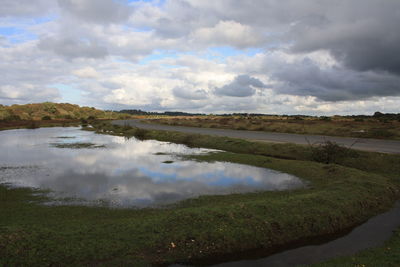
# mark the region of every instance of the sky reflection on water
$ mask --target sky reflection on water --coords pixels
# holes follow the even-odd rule
[[[210,163],[182,160],[176,155],[207,153],[213,152],[209,149],[189,148],[183,145],[151,140],[140,141],[133,138],[128,140],[121,137],[102,135],[79,130],[79,128],[41,128],[33,130],[24,129],[4,131],[0,131],[0,183],[8,183],[14,186],[25,186],[52,190],[51,195],[57,199],[54,203],[65,203],[61,198],[69,198],[80,199],[68,203],[76,203],[90,205],[102,203],[113,206],[133,206],[144,207],[171,203],[184,199],[209,194],[222,194],[250,192],[260,190],[282,190],[304,186],[300,179],[291,175],[267,169],[238,164],[219,162]],[[53,147],[52,143],[74,143],[77,142],[89,142],[106,147],[77,149]]]

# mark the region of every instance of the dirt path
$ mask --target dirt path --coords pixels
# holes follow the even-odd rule
[[[149,124],[143,123],[138,120],[119,120],[112,123],[119,125],[127,125],[147,129],[174,131],[211,135],[222,136],[252,140],[281,143],[291,143],[300,144],[317,143],[327,141],[331,141],[348,147],[352,146],[352,148],[360,150],[396,154],[400,154],[400,141],[390,140],[371,139],[361,138],[338,137],[314,135],[306,135],[283,133],[256,131],[234,130],[226,129],[204,128],[177,126],[173,126],[157,124]]]

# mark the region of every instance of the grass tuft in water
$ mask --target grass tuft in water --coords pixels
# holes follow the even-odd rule
[[[53,143],[49,144],[53,147],[60,148],[80,149],[89,148],[104,148],[107,146],[103,145],[99,145],[92,143],[76,142],[78,143]]]

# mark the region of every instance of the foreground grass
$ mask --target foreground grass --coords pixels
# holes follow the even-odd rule
[[[32,194],[37,192],[27,189],[12,189],[0,185],[0,265],[30,265],[34,266],[55,265],[147,265],[151,263],[163,264],[173,262],[182,262],[205,259],[216,255],[233,253],[257,248],[276,249],[294,242],[312,240],[347,229],[363,222],[368,218],[389,208],[399,195],[399,183],[393,179],[394,171],[374,167],[374,172],[333,164],[324,164],[307,160],[301,160],[301,148],[291,147],[281,155],[277,146],[271,151],[280,158],[263,155],[261,150],[257,150],[258,154],[247,154],[257,146],[249,142],[240,143],[239,140],[213,140],[209,137],[204,139],[200,137],[167,132],[143,131],[126,127],[118,127],[100,123],[95,129],[101,132],[107,132],[129,137],[135,134],[144,138],[156,137],[161,140],[188,142],[192,145],[203,143],[208,147],[220,148],[225,144],[227,148],[236,149],[238,153],[226,152],[197,156],[193,159],[212,161],[217,160],[234,162],[275,169],[296,175],[309,183],[309,188],[279,192],[262,192],[221,196],[203,196],[160,209],[117,209],[71,206],[48,206],[40,205],[40,201],[46,201],[45,197]],[[297,160],[281,159],[294,149]]]
[[[390,120],[371,117],[363,119],[356,118],[334,117],[323,117],[322,119],[317,117],[306,117],[260,116],[244,117],[246,116],[193,116],[191,117],[179,116],[177,117],[169,117],[145,120],[150,123],[158,123],[170,125],[183,126],[245,130],[275,132],[303,134],[322,135],[351,137],[368,138],[391,139],[400,140],[400,121],[396,120]]]

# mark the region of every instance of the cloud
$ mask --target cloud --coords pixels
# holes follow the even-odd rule
[[[59,0],[58,2],[61,9],[68,14],[76,18],[87,22],[104,24],[115,23],[120,23],[126,21],[129,17],[132,11],[132,8],[121,3],[117,1],[109,0],[98,0],[94,1],[90,0]]]
[[[71,38],[64,38],[60,39],[50,38],[45,38],[38,43],[38,47],[41,49],[53,52],[56,54],[69,58],[103,58],[109,54],[106,47],[100,45],[93,41],[89,40],[79,40]]]
[[[88,66],[89,67],[86,67],[73,71],[73,74],[77,76],[77,77],[84,78],[97,78],[99,77],[99,73],[93,68]]]
[[[104,107],[145,108],[149,110],[184,110],[200,112],[328,113],[343,112],[369,112],[373,109],[397,112],[399,101],[399,51],[400,35],[398,31],[400,2],[396,0],[352,0],[325,1],[313,0],[261,1],[221,0],[217,1],[187,0],[166,1],[84,0],[34,1],[6,0],[0,7],[0,73],[1,103],[31,102],[39,97],[57,99],[56,85],[64,96],[79,94],[80,104]],[[67,92],[61,85],[74,89]]]
[[[193,35],[194,42],[201,42],[206,43],[210,45],[229,45],[240,48],[252,47],[260,45],[262,40],[256,31],[250,27],[234,21],[221,21],[213,27],[200,28],[195,31]]]
[[[25,83],[26,84],[21,84],[17,86],[9,85],[0,86],[0,98],[1,102],[6,104],[11,103],[21,103],[23,104],[35,102],[52,101],[56,101],[60,99],[60,94],[57,88],[38,88],[31,84]]]
[[[397,25],[400,25],[400,2],[395,0],[375,1],[360,1],[339,1],[338,5],[330,10],[320,11],[320,20],[315,23],[310,23],[310,21],[299,21],[296,26],[292,29],[290,34],[294,42],[292,49],[293,52],[308,52],[322,49],[330,51],[337,60],[342,62],[349,68],[360,71],[387,71],[399,75],[400,73],[400,58],[397,56],[400,52],[400,48],[398,44],[400,41],[400,36]]]
[[[254,95],[256,91],[256,88],[264,88],[267,86],[264,84],[259,80],[255,78],[251,77],[247,75],[239,75],[235,77],[235,78],[231,83],[215,89],[215,93],[218,95],[238,97],[245,97]]]
[[[33,1],[17,0],[2,0],[0,7],[0,17],[18,17],[35,16],[39,16],[47,14],[52,8],[55,8],[54,1],[52,0],[37,0]]]
[[[199,100],[206,99],[207,97],[207,93],[206,91],[202,89],[192,90],[188,88],[178,87],[174,87],[176,88],[173,88],[172,92],[174,96],[184,99],[195,100]]]
[[[307,56],[304,57],[288,59],[284,55],[268,54],[263,59],[261,70],[273,81],[271,87],[277,93],[304,96],[313,96],[324,101],[348,101],[365,99],[377,96],[395,96],[400,95],[400,77],[386,72],[366,71],[361,72],[339,65],[326,65],[323,60],[318,61]]]

